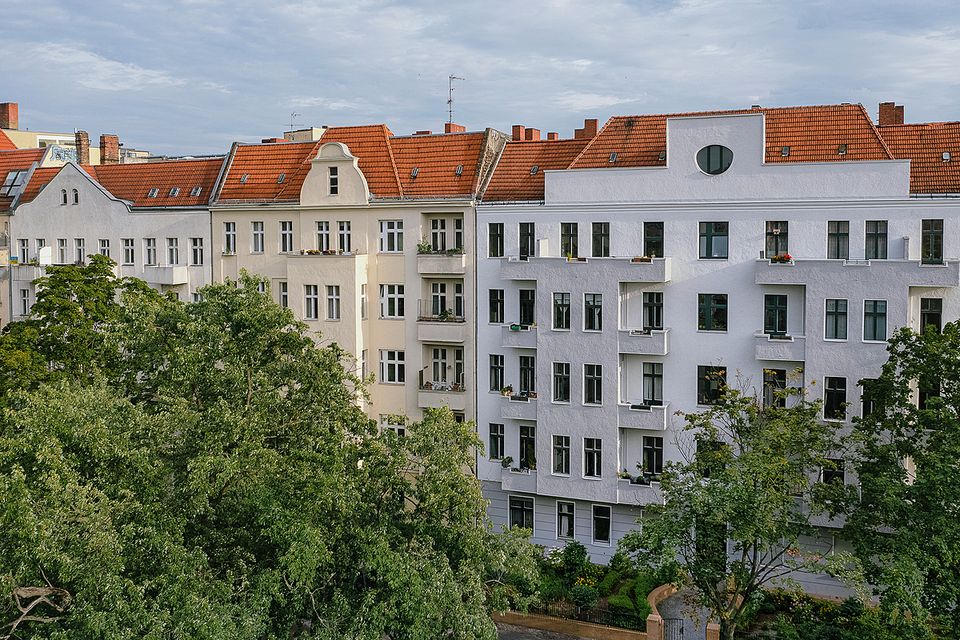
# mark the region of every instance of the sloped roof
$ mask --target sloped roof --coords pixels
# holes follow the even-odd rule
[[[892,125],[880,126],[879,130],[894,156],[899,159],[910,159],[910,192],[916,194],[931,194],[960,193],[960,122],[940,122],[936,123]],[[945,152],[950,153],[950,161],[944,161],[943,156]]]
[[[412,198],[436,196],[451,197],[468,197],[477,192],[478,169],[485,140],[484,132],[405,136],[391,138],[390,143],[394,155],[397,172],[401,181],[404,197]],[[418,175],[412,176],[415,168]],[[456,175],[459,167],[461,175]]]
[[[82,165],[82,169],[116,198],[132,202],[133,207],[151,208],[158,207],[202,207],[208,204],[223,163],[223,158],[189,159],[127,164],[101,165]],[[31,202],[63,167],[38,169],[32,177],[19,202]],[[157,196],[148,197],[152,189],[157,189]],[[174,189],[179,189],[178,195],[170,195]],[[193,190],[199,187],[199,192],[192,196]]]
[[[590,139],[569,139],[565,140],[508,141],[497,164],[496,168],[483,196],[483,201],[526,201],[543,199],[544,189],[544,170],[566,169],[580,153]],[[532,173],[533,166],[537,170]]]
[[[0,151],[8,151],[17,149],[16,145],[10,139],[1,129],[0,132]]]
[[[14,150],[0,151],[0,185],[11,171],[24,171],[30,169],[34,163],[40,163],[46,150],[44,149],[25,149],[21,150]],[[0,196],[0,210],[7,210],[13,202],[13,197]]]

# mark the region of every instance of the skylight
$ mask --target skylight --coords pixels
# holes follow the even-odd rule
[[[284,173],[280,173],[277,179],[277,184],[281,184],[285,182],[286,174]]]
[[[21,187],[23,183],[23,177],[26,171],[13,170],[8,173],[0,189],[0,194],[7,196],[13,195],[19,187]]]
[[[617,152],[613,152],[609,154],[608,162],[611,163],[615,163],[617,160],[618,155]]]
[[[535,175],[537,174],[539,170],[539,166],[537,165],[533,165],[530,170],[530,175]]]
[[[845,155],[847,152],[847,144],[840,144],[838,147],[837,151],[838,155]]]
[[[463,166],[462,164],[458,164],[455,171],[456,176],[461,176],[463,172]]]
[[[419,171],[419,167],[415,167],[411,170],[410,177],[414,179],[418,176]]]
[[[790,146],[783,146],[781,149],[781,156],[784,157],[788,157],[790,154],[791,149]]]
[[[148,193],[147,196],[149,198],[155,198],[157,197],[159,193],[159,189],[157,188],[151,188]]]
[[[662,162],[666,160],[666,152],[667,151],[663,150],[659,152],[658,160]]]
[[[249,174],[243,174],[240,179],[241,184],[245,184],[247,181],[249,177]]]
[[[943,162],[950,162],[952,158],[951,152],[943,152],[942,154],[942,158]]]
[[[176,197],[178,196],[180,192],[180,188],[178,187],[174,187],[170,189],[169,193],[169,197]]]
[[[194,197],[196,197],[200,195],[202,191],[202,187],[198,186],[196,186],[191,190],[190,195]]]

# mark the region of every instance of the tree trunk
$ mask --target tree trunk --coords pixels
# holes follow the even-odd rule
[[[735,640],[737,624],[731,621],[721,621],[720,626],[720,636],[721,640]]]

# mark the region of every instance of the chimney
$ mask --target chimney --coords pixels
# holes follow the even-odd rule
[[[445,123],[444,132],[448,134],[453,133],[462,133],[466,132],[466,127],[462,125],[457,124],[450,122]]]
[[[14,102],[9,102],[5,103],[0,103],[0,129],[18,129],[18,103]]]
[[[102,134],[100,137],[100,163],[103,165],[120,163],[120,147],[118,135],[108,134]]]
[[[525,132],[525,127],[522,125],[513,125],[512,130],[512,141],[520,141],[524,140]]]
[[[884,102],[879,104],[879,113],[878,124],[882,126],[904,124],[904,109],[903,105],[896,105],[895,102]]]
[[[413,135],[432,135],[432,131],[430,130],[418,130],[420,131],[416,131]]]
[[[596,136],[598,128],[598,119],[585,119],[583,128],[575,129],[574,134],[574,139],[591,139]]]
[[[525,130],[524,139],[528,141],[540,141],[540,129],[529,128]]]
[[[553,141],[558,140],[559,140],[559,134],[556,132],[548,132],[547,135],[547,140]]]
[[[89,144],[89,136],[87,132],[78,130],[75,135],[75,139],[77,163],[82,165],[86,165],[90,164]]]

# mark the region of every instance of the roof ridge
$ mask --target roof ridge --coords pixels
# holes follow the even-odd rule
[[[385,142],[387,147],[388,155],[394,178],[398,189],[399,197],[404,198],[403,186],[400,177],[395,156],[394,157],[392,141],[394,136],[390,135],[385,135]],[[384,123],[384,133],[391,133]]]
[[[605,122],[603,126],[585,145],[574,159],[570,162],[566,168],[568,169],[572,168],[600,137],[603,133],[618,116],[612,116]],[[620,116],[623,117],[631,117],[629,116]]]
[[[895,159],[895,158],[876,126],[869,114],[864,107],[862,103],[858,103],[862,115],[870,125],[872,131],[889,159]]]

